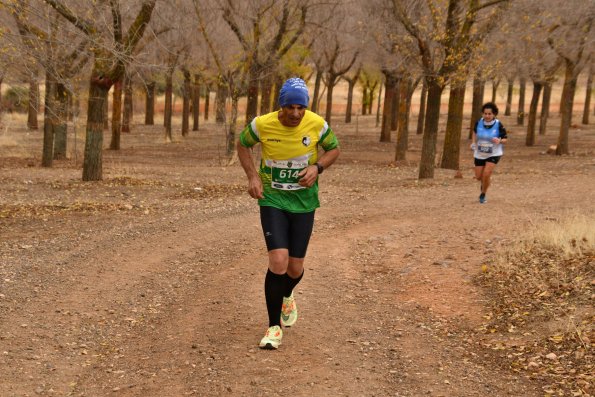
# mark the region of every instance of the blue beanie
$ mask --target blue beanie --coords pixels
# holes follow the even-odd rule
[[[308,107],[309,99],[308,90],[306,85],[304,81],[300,78],[289,78],[283,85],[280,91],[279,100],[280,107],[284,107],[294,105],[300,105],[304,107]]]

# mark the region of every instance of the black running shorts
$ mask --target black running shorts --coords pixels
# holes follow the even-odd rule
[[[261,206],[260,210],[261,224],[268,251],[283,248],[288,249],[290,257],[299,258],[305,257],[309,241],[313,228],[315,211],[304,213],[293,213],[281,210],[274,207],[265,206]]]
[[[480,159],[474,158],[474,162],[475,166],[485,166],[486,162],[488,162],[496,164],[498,163],[501,157],[502,156],[493,156],[486,159]]]

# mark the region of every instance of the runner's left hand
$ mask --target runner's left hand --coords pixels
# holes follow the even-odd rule
[[[301,186],[310,187],[314,184],[318,176],[318,169],[316,165],[309,165],[309,166],[301,170],[299,174],[298,173],[299,178],[300,176],[299,183]]]

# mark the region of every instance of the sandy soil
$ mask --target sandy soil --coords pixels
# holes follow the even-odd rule
[[[223,153],[223,130],[211,122],[202,124],[201,130],[171,144],[164,144],[161,127],[136,126],[131,134],[122,135],[122,150],[104,153],[104,181],[95,183],[81,182],[80,156],[40,169],[41,134],[13,127],[0,134],[0,396],[276,396],[542,396],[544,384],[529,371],[514,371],[500,353],[487,347],[492,340],[506,340],[515,336],[482,332],[488,293],[473,280],[498,250],[521,236],[529,226],[574,212],[593,213],[595,184],[595,129],[592,125],[571,130],[572,156],[557,157],[543,154],[556,139],[557,118],[550,120],[551,129],[533,148],[524,147],[524,130],[511,118],[501,118],[513,136],[497,169],[485,206],[478,203],[479,186],[472,178],[472,152],[463,149],[462,179],[454,179],[454,171],[437,169],[433,180],[416,181],[421,139],[412,131],[408,164],[393,165],[394,143],[379,143],[373,116],[360,117],[350,125],[333,122],[344,152],[337,163],[320,177],[322,208],[317,211],[315,229],[307,257],[305,277],[296,292],[301,317],[295,327],[287,330],[279,351],[262,351],[256,346],[267,327],[263,291],[266,257],[256,204],[246,193],[246,181],[239,164],[227,166]]]

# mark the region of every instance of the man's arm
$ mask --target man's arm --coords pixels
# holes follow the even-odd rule
[[[314,184],[318,175],[318,167],[315,165],[310,165],[301,171],[299,175],[300,177],[299,184],[303,186],[310,187]],[[318,159],[317,163],[321,165],[325,169],[332,165],[340,155],[340,151],[338,147],[330,150],[323,153],[323,155]]]
[[[252,198],[259,199],[264,198],[263,193],[263,189],[262,182],[254,164],[252,153],[250,148],[244,147],[238,139],[236,146],[240,163],[245,172],[248,179],[249,186],[248,187],[248,192]]]

